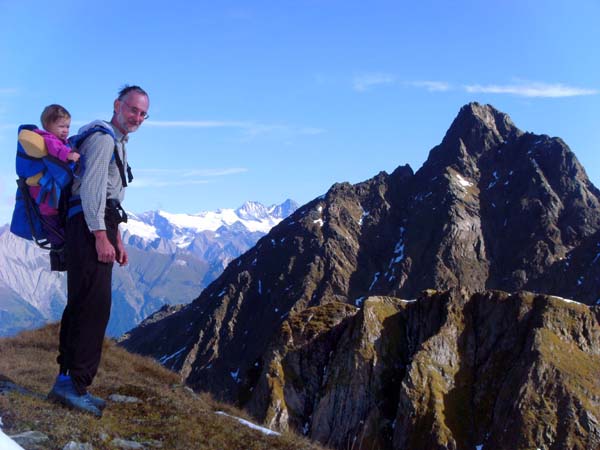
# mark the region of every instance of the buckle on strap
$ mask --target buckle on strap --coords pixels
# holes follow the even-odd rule
[[[126,223],[128,218],[128,217],[125,211],[122,207],[119,201],[115,199],[106,199],[106,218],[111,221],[117,224],[122,223]]]

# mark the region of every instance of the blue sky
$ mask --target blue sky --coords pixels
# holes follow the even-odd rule
[[[94,119],[110,119],[115,94],[123,84],[139,84],[150,93],[150,119],[129,139],[129,159],[136,178],[126,194],[125,209],[136,212],[158,209],[176,213],[239,207],[246,199],[273,205],[291,197],[302,204],[324,193],[334,182],[358,182],[407,163],[416,171],[441,139],[462,105],[472,101],[490,104],[508,114],[521,130],[562,137],[579,158],[596,187],[600,185],[600,61],[598,57],[600,4],[597,0],[420,1],[287,0],[275,1],[105,1],[98,4],[61,0],[52,2],[0,0],[0,224],[10,221],[15,191],[14,158],[17,125],[38,122],[43,107],[58,102],[72,112],[72,134],[83,124]]]

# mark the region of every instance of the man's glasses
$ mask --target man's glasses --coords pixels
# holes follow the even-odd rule
[[[128,104],[127,102],[123,101],[121,102],[126,105],[128,108],[134,115],[142,117],[144,120],[149,118],[149,116],[146,111],[139,110],[137,107],[133,107]]]

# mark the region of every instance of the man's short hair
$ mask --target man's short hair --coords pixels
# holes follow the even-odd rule
[[[45,107],[41,115],[41,122],[44,129],[47,129],[48,126],[53,123],[60,119],[70,119],[71,117],[70,113],[63,106],[56,104],[52,104]]]
[[[134,92],[141,94],[149,98],[148,94],[140,87],[136,85],[124,85],[118,93],[118,100],[121,101],[126,97],[129,93]]]

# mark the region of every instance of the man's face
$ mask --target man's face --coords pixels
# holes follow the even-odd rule
[[[146,118],[149,105],[148,97],[137,92],[130,92],[121,100],[115,100],[114,108],[115,112],[113,122],[124,135],[136,131],[145,119]]]

